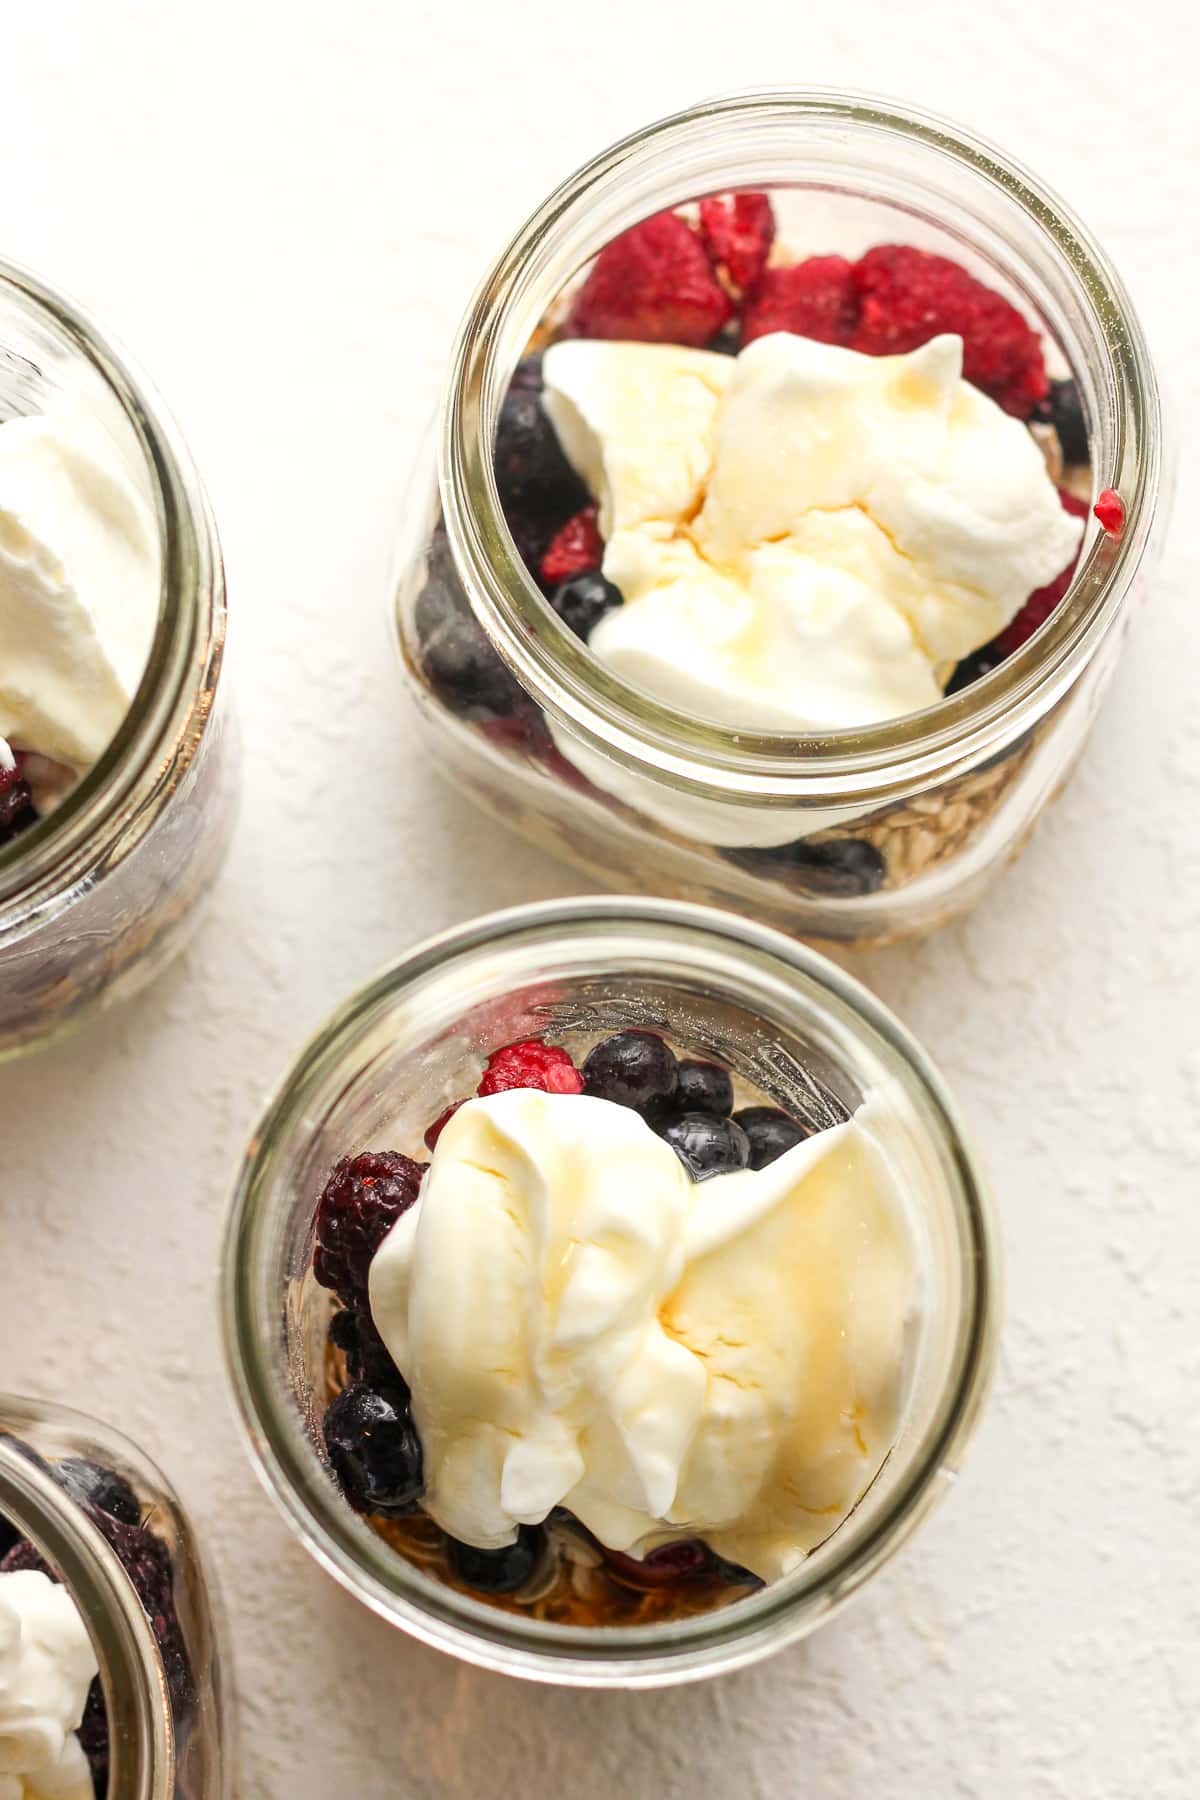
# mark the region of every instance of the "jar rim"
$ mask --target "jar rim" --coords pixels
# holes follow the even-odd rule
[[[483,279],[466,313],[453,351],[440,432],[439,485],[449,543],[473,607],[500,654],[535,700],[590,747],[638,774],[667,779],[700,798],[761,805],[860,801],[966,771],[1028,729],[1070,688],[1121,610],[1149,539],[1160,482],[1161,426],[1156,382],[1142,330],[1124,286],[1096,241],[1064,203],[1024,167],[980,137],[938,116],[891,100],[831,89],[778,87],[720,96],[643,127],[598,155],[560,185],[526,221]],[[1095,485],[1119,490],[1127,510],[1122,536],[1094,535],[1064,602],[1041,630],[993,671],[929,708],[877,726],[809,736],[727,728],[692,718],[648,696],[601,665],[555,616],[529,574],[504,520],[489,447],[500,402],[539,311],[530,298],[550,269],[556,272],[554,291],[613,235],[649,212],[725,187],[754,185],[754,165],[767,166],[766,138],[799,129],[864,139],[898,134],[933,164],[948,160],[990,189],[1045,252],[1088,325],[1104,376],[1103,451],[1093,468]],[[717,131],[742,133],[749,162],[731,168],[731,150],[714,157],[705,145]],[[660,183],[629,218],[620,214],[621,190],[653,180]],[[1030,258],[1006,230],[1003,241],[1016,269]],[[565,238],[584,250],[562,269]],[[583,222],[591,215],[600,222],[588,235]]]
[[[97,372],[118,404],[141,449],[151,486],[161,541],[161,577],[157,620],[145,667],[123,721],[99,760],[47,816],[0,849],[0,937],[9,926],[22,930],[36,911],[55,902],[88,868],[109,855],[127,822],[154,792],[169,760],[163,755],[191,705],[199,663],[215,681],[223,653],[225,626],[224,573],[214,520],[200,477],[183,437],[145,372],[80,305],[20,265],[0,258],[0,290],[15,293]]]
[[[221,1281],[225,1361],[252,1459],[265,1488],[296,1535],[325,1570],[379,1615],[433,1646],[502,1672],[568,1685],[656,1685],[692,1679],[754,1660],[808,1629],[815,1611],[825,1617],[898,1549],[934,1502],[940,1472],[957,1467],[987,1394],[998,1330],[999,1249],[988,1193],[953,1101],[939,1073],[910,1034],[867,989],[819,953],[773,929],[705,906],[606,894],[535,903],[484,916],[426,941],[394,962],[341,1006],[301,1050],[264,1110],[235,1181],[224,1230]],[[342,1090],[345,1060],[402,1001],[413,1012],[423,983],[438,977],[469,994],[472,965],[494,975],[500,955],[533,943],[548,959],[554,940],[582,941],[623,926],[665,946],[676,940],[735,961],[748,977],[762,968],[872,1045],[882,1043],[919,1107],[921,1126],[943,1150],[953,1213],[968,1247],[955,1364],[906,1472],[871,1527],[843,1544],[816,1575],[804,1567],[734,1607],[664,1625],[594,1629],[551,1625],[498,1611],[420,1574],[353,1514],[318,1459],[289,1381],[279,1379],[278,1353],[285,1298],[276,1285],[272,1224],[285,1202],[275,1177],[289,1145],[312,1131],[327,1084]]]
[[[49,1473],[25,1456],[14,1441],[16,1429],[49,1423],[65,1432],[91,1434],[93,1421],[73,1408],[4,1394],[0,1407],[0,1511],[31,1541],[59,1575],[81,1615],[96,1652],[109,1717],[131,1722],[133,1729],[114,1736],[112,1744],[111,1800],[171,1800],[175,1786],[175,1745],[163,1665],[151,1624],[113,1547]],[[121,1436],[106,1425],[107,1436]]]

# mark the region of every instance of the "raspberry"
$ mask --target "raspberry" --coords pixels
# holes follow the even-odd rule
[[[1026,419],[1050,393],[1039,337],[1015,307],[951,260],[906,246],[884,245],[871,249],[854,267],[860,317],[849,347],[872,355],[903,355],[945,332],[961,335],[964,347],[963,376],[996,400],[1006,411]]]
[[[579,1094],[583,1087],[582,1077],[565,1051],[536,1039],[528,1039],[503,1047],[491,1055],[477,1090],[480,1096],[524,1088],[532,1088],[558,1094]]]
[[[674,343],[694,347],[703,347],[732,315],[732,304],[713,272],[697,234],[679,216],[665,211],[644,221],[610,242],[599,254],[590,273],[574,299],[566,329],[567,336]]]
[[[712,261],[724,267],[732,283],[743,291],[752,288],[763,273],[776,230],[775,220],[768,195],[756,192],[741,192],[703,199],[699,205],[700,235]]]
[[[849,342],[857,321],[857,302],[853,267],[841,256],[819,256],[788,267],[768,269],[744,308],[742,330],[743,345],[772,332],[785,331],[826,343],[844,345]]]
[[[402,1154],[384,1151],[341,1160],[330,1175],[316,1210],[314,1272],[320,1284],[335,1291],[345,1306],[355,1311],[365,1305],[370,1262],[393,1224],[416,1201],[424,1167]]]
[[[1125,509],[1123,501],[1115,490],[1106,489],[1099,496],[1093,509],[1094,515],[1108,535],[1119,538],[1123,532],[1125,521]]]
[[[990,649],[999,653],[1000,658],[1010,655],[1023,645],[1046,621],[1065,597],[1073,578],[1078,557],[1077,555],[1053,582],[1033,592],[1007,627],[993,641]],[[1059,498],[1063,509],[1074,517],[1087,517],[1087,505],[1065,489],[1059,489]]]
[[[597,507],[593,504],[584,508],[567,521],[553,536],[541,561],[541,578],[548,587],[553,587],[579,574],[599,569],[605,545],[597,527]]]

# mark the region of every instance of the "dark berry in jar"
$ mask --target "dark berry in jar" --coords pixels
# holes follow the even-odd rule
[[[4,844],[35,823],[37,816],[29,783],[22,777],[19,765],[0,767],[0,845]]]
[[[494,448],[494,466],[498,490],[505,512],[532,519],[564,521],[587,505],[591,496],[565,455],[543,405],[539,388],[510,386],[501,407]]]
[[[675,1091],[678,1067],[675,1056],[661,1037],[655,1033],[631,1028],[604,1039],[591,1050],[583,1064],[584,1093],[629,1107],[639,1108],[670,1099]]]
[[[325,1415],[324,1438],[332,1467],[349,1499],[360,1510],[398,1517],[412,1511],[423,1489],[423,1459],[420,1441],[407,1407],[406,1395],[400,1388],[386,1389],[356,1383],[342,1392],[331,1403]]]
[[[370,1262],[393,1224],[416,1200],[425,1167],[402,1154],[386,1151],[365,1153],[340,1161],[329,1177],[316,1211],[313,1269],[319,1283],[337,1293],[344,1305],[354,1311],[365,1308]]]
[[[618,588],[596,570],[577,575],[559,585],[550,596],[550,604],[566,626],[583,641],[587,641],[595,627],[605,615],[623,604],[623,598]]]
[[[878,890],[886,879],[886,864],[880,851],[866,840],[846,838],[819,842],[803,839],[779,847],[736,849],[724,852],[729,859],[748,869],[776,874],[804,893],[821,898],[849,898],[864,897]]]
[[[722,1066],[711,1062],[695,1060],[679,1061],[677,1073],[677,1085],[672,1104],[679,1113],[706,1113],[718,1116],[729,1115],[733,1106],[733,1083],[729,1072]]]
[[[1051,380],[1049,393],[1035,413],[1035,419],[1051,425],[1055,430],[1066,463],[1086,463],[1089,459],[1089,446],[1086,420],[1077,383],[1073,379]]]
[[[526,703],[525,692],[499,656],[473,613],[456,577],[432,570],[416,603],[414,618],[420,664],[432,689],[452,711],[464,713],[484,712],[507,717]]]
[[[749,1168],[756,1170],[764,1168],[812,1134],[803,1125],[779,1109],[765,1106],[744,1108],[735,1115],[735,1120],[747,1138],[749,1145]]]
[[[991,672],[1005,660],[1003,652],[993,643],[989,643],[960,661],[955,667],[945,690],[947,697],[956,694]]]
[[[670,1586],[709,1573],[713,1560],[707,1546],[701,1540],[691,1539],[660,1545],[640,1559],[624,1553],[606,1550],[604,1557],[615,1577],[636,1586],[657,1588]]]
[[[540,1527],[521,1526],[513,1544],[496,1549],[478,1548],[451,1538],[447,1542],[450,1565],[462,1583],[482,1592],[495,1594],[513,1592],[524,1586],[533,1573],[542,1554],[544,1537]]]
[[[141,1524],[141,1506],[130,1484],[120,1475],[91,1461],[80,1458],[67,1458],[58,1464],[54,1472],[63,1487],[80,1504],[92,1506],[127,1525],[137,1526]]]
[[[543,387],[543,360],[540,352],[525,357],[517,365],[512,376],[510,386],[515,389],[529,390],[540,393]]]
[[[746,1168],[751,1147],[745,1133],[734,1120],[705,1113],[688,1113],[655,1125],[658,1132],[677,1154],[696,1181]]]
[[[366,1382],[396,1389],[407,1397],[407,1386],[395,1365],[368,1312],[344,1310],[334,1315],[329,1324],[329,1339],[345,1356],[347,1368],[352,1382]]]

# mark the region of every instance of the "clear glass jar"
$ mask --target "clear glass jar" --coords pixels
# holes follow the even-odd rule
[[[232,1694],[214,1606],[214,1590],[191,1528],[167,1479],[129,1440],[109,1426],[77,1412],[38,1401],[0,1396],[0,1518],[18,1538],[27,1539],[70,1592],[91,1638],[99,1665],[109,1744],[108,1800],[231,1800],[236,1786]],[[143,1526],[167,1552],[173,1612],[168,1654],[164,1656],[165,1629],[157,1633],[112,1542],[54,1472],[68,1459],[79,1459],[118,1476],[134,1491]],[[113,1536],[125,1544],[130,1533],[118,1531]]]
[[[716,911],[663,901],[610,896],[524,907],[479,920],[414,950],[343,1006],[298,1057],[255,1132],[237,1184],[224,1245],[222,1284],[227,1358],[254,1460],[286,1519],[319,1562],[377,1613],[432,1645],[501,1672],[576,1685],[653,1686],[715,1674],[763,1656],[812,1630],[891,1557],[953,1479],[980,1410],[990,1372],[999,1303],[996,1243],[982,1181],[941,1078],[901,1027],[863,988],[814,952],[765,927]],[[502,1044],[551,1031],[556,1041],[631,1025],[652,1026],[689,1053],[716,1057],[747,1083],[802,1119],[830,1092],[851,1111],[868,1088],[885,1092],[924,1201],[916,1223],[928,1271],[928,1319],[915,1355],[912,1402],[882,1473],[844,1524],[791,1575],[733,1606],[666,1624],[595,1628],[556,1625],[499,1611],[431,1578],[390,1548],[350,1509],[327,1466],[320,1427],[329,1395],[325,1345],[333,1299],[311,1276],[314,1213],[330,1168],[343,1154],[416,1140],[450,1098],[473,1089],[482,1059]]]
[[[222,862],[236,815],[238,744],[228,693],[220,684],[226,618],[224,576],[217,533],[203,488],[184,443],[147,382],[74,307],[25,272],[0,264],[0,418],[39,412],[65,391],[146,471],[161,534],[162,586],[157,627],[145,672],[122,726],[100,761],[52,812],[0,850],[0,1059],[71,1027],[94,1005],[111,1003],[146,983],[182,947]]]
[[[457,340],[439,430],[416,475],[403,522],[394,606],[404,667],[427,730],[432,760],[499,817],[607,884],[727,904],[809,938],[878,943],[931,928],[968,907],[1018,848],[1071,769],[1114,667],[1124,626],[1141,591],[1160,487],[1160,419],[1155,383],[1143,336],[1124,289],[1100,250],[1066,208],[1018,165],[967,132],[909,109],[835,93],[777,90],[715,100],[637,132],[570,178],[531,217],[481,284]],[[991,673],[937,705],[890,723],[808,739],[716,727],[659,704],[605,669],[551,611],[526,569],[502,514],[489,450],[510,376],[564,292],[603,244],[647,215],[723,190],[767,188],[810,222],[800,253],[860,254],[873,243],[899,241],[952,256],[1015,302],[1040,329],[1055,374],[1076,378],[1087,423],[1093,493],[1115,488],[1126,506],[1120,538],[1091,527],[1070,593],[1041,631]],[[430,633],[449,611],[476,633],[485,705],[460,704],[431,673]]]

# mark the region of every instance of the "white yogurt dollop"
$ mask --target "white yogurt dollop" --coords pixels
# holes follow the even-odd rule
[[[545,406],[568,456],[600,503],[604,571],[626,601],[598,622],[588,646],[616,674],[678,710],[738,730],[774,730],[802,736],[881,723],[936,703],[955,664],[1004,629],[1033,590],[1056,578],[1077,553],[1083,524],[1063,510],[1039,449],[1025,427],[961,377],[962,339],[946,335],[905,356],[875,358],[784,332],[758,339],[735,358],[672,346],[571,339],[544,354]],[[778,844],[840,818],[717,806],[655,791],[653,783],[602,758],[560,728],[559,746],[598,784],[671,825],[717,843]]]
[[[0,739],[80,776],[95,764],[120,726],[145,668],[158,614],[161,558],[158,533],[147,494],[113,442],[75,407],[65,405],[60,411],[10,420],[0,425]]]
[[[39,1571],[0,1572],[0,1800],[93,1800],[93,1785],[87,1760],[76,1733],[98,1663],[80,1613],[66,1589]]]
[[[468,1101],[443,1130],[417,1203],[399,1219],[371,1264],[370,1303],[377,1329],[412,1389],[413,1416],[424,1448],[427,1511],[455,1538],[497,1548],[562,1503],[610,1548],[639,1554],[672,1537],[702,1536],[719,1552],[769,1580],[791,1569],[848,1514],[877,1473],[899,1430],[907,1393],[911,1341],[922,1298],[916,1245],[870,1102],[848,1123],[809,1138],[767,1168],[692,1181],[672,1149],[633,1111],[598,1098],[520,1090]]]

